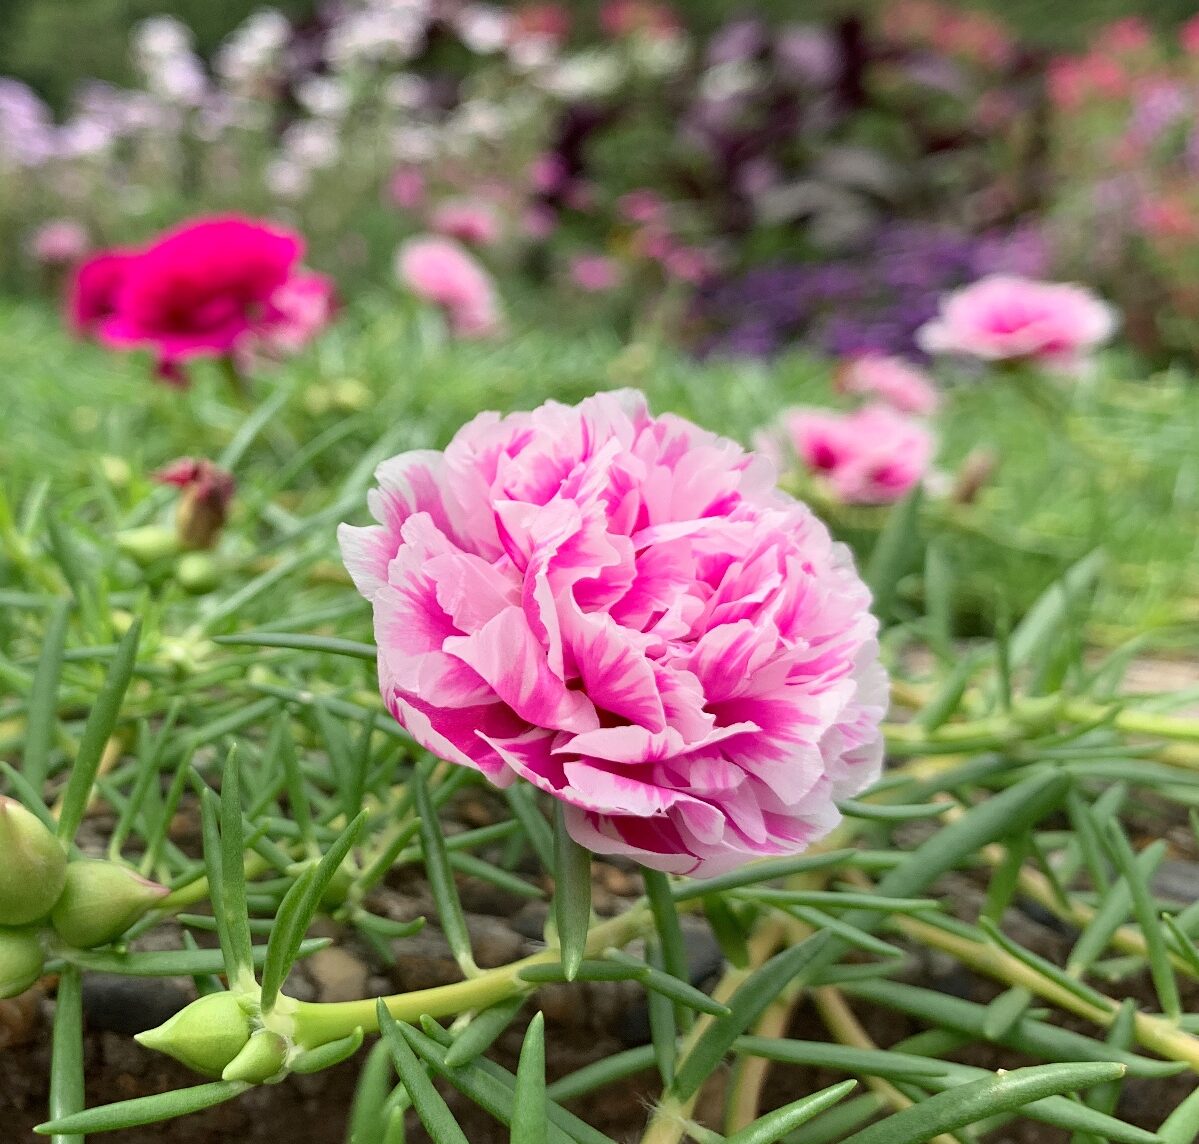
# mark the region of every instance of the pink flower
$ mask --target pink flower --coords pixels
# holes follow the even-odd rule
[[[1183,24],[1179,31],[1179,43],[1185,53],[1190,56],[1199,55],[1199,15],[1190,18]]]
[[[393,203],[401,209],[414,210],[421,206],[425,198],[426,186],[423,174],[415,168],[399,168],[392,174],[388,187],[388,192]]]
[[[568,274],[573,284],[581,290],[591,293],[601,293],[610,291],[620,284],[622,274],[620,264],[612,258],[597,254],[585,254],[577,256],[570,261]]]
[[[68,266],[77,262],[87,254],[90,246],[90,239],[86,227],[75,219],[54,219],[39,227],[32,236],[29,243],[29,251],[36,261],[46,266]]]
[[[536,193],[551,195],[559,192],[569,180],[570,176],[567,164],[560,156],[552,152],[545,152],[538,155],[531,163],[528,174],[531,187]]]
[[[467,251],[451,240],[436,235],[413,238],[403,244],[397,254],[397,275],[413,293],[444,310],[454,334],[468,338],[488,337],[499,332],[504,323],[491,279],[485,270]]]
[[[643,36],[649,39],[672,39],[682,33],[682,25],[672,8],[655,0],[606,0],[600,11],[600,25],[605,34],[613,38]]]
[[[146,346],[157,351],[159,374],[168,380],[182,381],[182,365],[195,356],[236,354],[279,322],[276,298],[296,277],[304,243],[294,233],[239,217],[201,219],[170,232],[127,261],[112,301],[112,312],[97,323],[98,336],[109,345],[124,348]]]
[[[99,253],[80,265],[72,278],[67,300],[67,314],[72,327],[78,335],[94,334],[100,324],[115,314],[118,294],[136,257],[136,251],[114,249]]]
[[[874,353],[867,353],[847,361],[838,373],[837,384],[842,391],[859,396],[870,396],[880,399],[899,411],[925,416],[934,412],[939,405],[939,394],[933,381],[926,373],[900,358]]]
[[[598,853],[629,855],[658,870],[707,875],[735,868],[759,856],[799,852],[838,821],[835,801],[865,789],[879,774],[887,691],[868,594],[848,555],[807,508],[776,490],[768,462],[676,416],[652,417],[640,393],[601,393],[573,408],[550,402],[531,413],[482,414],[458,433],[444,452],[414,452],[383,462],[369,501],[376,527],[341,526],[339,537],[347,567],[374,609],[381,691],[391,712],[423,746],[504,786],[521,777],[563,802],[571,836]]]
[[[331,279],[318,273],[307,272],[294,274],[271,294],[247,344],[250,354],[259,353],[271,358],[282,358],[294,355],[310,342],[332,319],[336,306],[336,291]]]
[[[487,246],[493,245],[499,240],[501,229],[499,217],[494,207],[485,202],[471,199],[449,200],[441,205],[432,213],[431,228],[441,235],[455,239],[468,245]]]
[[[882,405],[872,405],[851,413],[803,407],[790,410],[781,417],[782,436],[808,472],[826,482],[833,494],[846,504],[883,504],[896,502],[922,480],[928,471],[935,445],[932,433],[921,423]],[[785,465],[786,459],[768,436],[759,445],[780,463]]]
[[[1085,287],[1070,284],[1048,283],[1007,275],[991,275],[944,298],[937,318],[923,326],[916,336],[925,352],[965,354],[989,361],[1030,361],[1072,371],[1083,365],[1091,352],[1110,338],[1117,322],[1113,309]]]
[[[663,221],[666,213],[666,202],[654,189],[640,188],[622,195],[617,204],[619,212],[627,221],[643,225],[657,224]]]

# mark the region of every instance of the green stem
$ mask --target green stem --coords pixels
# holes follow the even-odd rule
[[[424,1015],[437,1018],[483,1009],[530,990],[530,986],[519,975],[532,966],[559,963],[559,950],[548,950],[458,983],[382,998],[389,1012],[398,1020],[414,1022]],[[287,1008],[295,1043],[302,1049],[312,1049],[350,1035],[357,1027],[371,1033],[378,1032],[376,998],[356,1001],[331,1003],[298,1002]],[[641,901],[628,911],[597,926],[590,931],[586,948],[587,957],[601,956],[608,948],[622,947],[648,931],[652,925],[652,916],[647,903]]]

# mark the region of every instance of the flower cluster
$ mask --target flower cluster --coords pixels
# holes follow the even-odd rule
[[[155,353],[159,377],[174,384],[186,384],[185,364],[197,356],[222,356],[243,364],[261,355],[274,356],[298,350],[329,321],[335,292],[329,279],[302,268],[303,241],[286,229],[238,217],[197,220],[163,235],[142,249],[104,251],[81,265],[73,280],[68,310],[75,329],[117,349],[146,348]]]
[[[768,462],[677,417],[652,417],[640,393],[601,393],[573,408],[550,403],[528,414],[483,414],[460,431],[445,451],[404,454],[381,464],[369,503],[378,525],[340,529],[343,554],[355,582],[374,607],[381,691],[391,712],[423,746],[504,786],[520,777],[563,802],[572,837],[599,853],[630,855],[658,870],[713,874],[760,856],[796,852],[837,822],[835,800],[863,790],[878,774],[882,750],[879,726],[888,698],[867,591],[844,550],[805,506],[774,489]]]

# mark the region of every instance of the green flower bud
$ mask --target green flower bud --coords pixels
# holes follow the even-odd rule
[[[194,594],[204,594],[219,586],[222,580],[222,568],[219,562],[208,552],[190,552],[181,556],[175,565],[175,580],[188,592]]]
[[[132,559],[135,563],[144,568],[177,553],[179,549],[178,539],[172,530],[158,525],[148,525],[118,532],[114,538],[118,548]]]
[[[45,959],[37,931],[33,929],[0,929],[0,1000],[17,996],[34,984],[42,974]]]
[[[86,949],[109,943],[121,935],[169,892],[165,887],[142,878],[127,867],[114,862],[98,860],[80,860],[67,866],[65,887],[50,916],[55,931],[65,943],[79,949]]]
[[[224,1070],[245,1048],[253,1032],[251,1020],[233,993],[223,992],[204,996],[195,1001],[158,1028],[136,1035],[136,1039],[145,1047],[167,1054],[202,1075],[219,1078]]]
[[[61,844],[43,822],[15,800],[0,795],[0,926],[20,926],[37,920],[49,913],[62,892],[66,877],[67,856]]]
[[[286,1039],[272,1030],[262,1029],[256,1031],[235,1059],[226,1066],[222,1073],[222,1079],[228,1081],[241,1081],[253,1084],[264,1084],[284,1072],[289,1052],[289,1045]]]

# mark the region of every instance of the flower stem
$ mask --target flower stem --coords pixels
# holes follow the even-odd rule
[[[483,1009],[532,989],[520,976],[522,971],[536,965],[556,964],[560,959],[558,950],[547,950],[505,966],[480,973],[477,977],[457,983],[381,998],[389,1011],[397,1020],[412,1022],[424,1015],[437,1018]],[[355,1001],[331,1003],[296,1002],[287,1009],[292,1025],[292,1035],[299,1048],[312,1049],[348,1036],[358,1027],[369,1033],[378,1032],[376,998]],[[594,927],[589,934],[586,949],[587,957],[597,957],[610,948],[623,946],[648,931],[653,921],[647,902],[640,901],[629,910]]]

